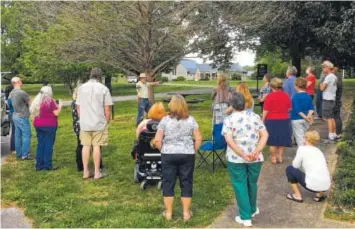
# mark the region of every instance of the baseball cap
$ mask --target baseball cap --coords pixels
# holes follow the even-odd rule
[[[146,78],[146,74],[145,73],[141,73],[139,77],[142,78]]]
[[[22,80],[18,77],[14,77],[11,79],[11,83],[16,83],[21,81]]]
[[[333,63],[327,60],[328,61],[324,61],[321,65],[323,67],[327,67],[333,69],[331,68],[335,68],[334,67]]]

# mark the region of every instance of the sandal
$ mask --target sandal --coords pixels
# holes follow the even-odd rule
[[[277,160],[277,164],[278,163],[282,164],[283,160],[282,158],[280,159],[279,157]]]
[[[276,163],[277,165],[277,161],[276,158],[271,158],[271,163],[275,165]]]
[[[172,219],[172,215],[171,214],[168,218],[167,212],[165,209],[162,213],[163,217],[168,221],[170,221]]]
[[[303,201],[303,199],[296,199],[294,195],[295,194],[287,194],[286,198],[293,201],[300,203],[304,202]]]
[[[193,215],[192,211],[189,211],[189,215],[187,217],[184,213],[183,220],[185,222],[187,221],[190,220]]]
[[[323,195],[319,197],[317,196],[316,196],[312,199],[316,202],[320,202],[324,201],[327,197],[326,195]]]

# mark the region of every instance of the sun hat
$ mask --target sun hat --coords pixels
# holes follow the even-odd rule
[[[139,77],[142,78],[146,78],[146,74],[145,73],[141,73]]]

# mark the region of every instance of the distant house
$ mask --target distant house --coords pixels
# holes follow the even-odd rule
[[[180,76],[184,77],[187,80],[208,80],[216,78],[219,71],[218,68],[213,68],[212,65],[208,64],[199,64],[195,61],[190,59],[181,59],[179,63],[173,71],[169,73],[163,73],[162,76],[164,77],[168,77],[169,80],[173,80]],[[243,74],[245,73],[244,69],[238,64],[237,63],[233,63],[229,68],[224,71],[225,72],[229,74],[230,76],[234,73],[238,73]]]

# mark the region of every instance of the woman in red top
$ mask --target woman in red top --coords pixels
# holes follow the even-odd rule
[[[269,134],[267,145],[268,145],[271,153],[271,163],[276,164],[277,162],[282,163],[282,156],[284,151],[284,147],[292,147],[292,142],[291,138],[292,134],[291,122],[290,121],[289,112],[292,106],[289,97],[286,93],[282,91],[282,80],[277,78],[273,78],[270,82],[270,86],[272,91],[266,98],[264,103],[263,114],[262,118],[265,123],[266,128]]]
[[[307,76],[305,78],[307,81],[306,93],[310,95],[313,101],[314,96],[315,94],[316,78],[314,74],[315,69],[313,68],[315,67],[308,67],[306,71]]]
[[[52,165],[52,160],[53,148],[57,127],[57,117],[61,110],[61,102],[58,106],[52,98],[52,88],[48,86],[42,87],[40,92],[35,98],[30,107],[31,114],[34,118],[33,124],[36,130],[37,137],[38,143],[37,142],[36,159],[36,170],[55,170]]]

